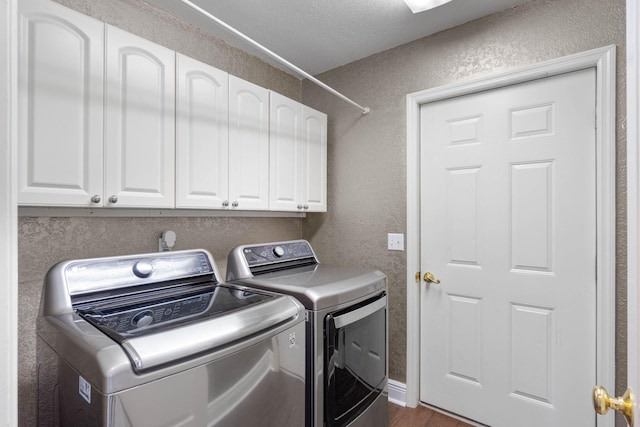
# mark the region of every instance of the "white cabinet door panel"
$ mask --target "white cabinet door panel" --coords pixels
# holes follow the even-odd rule
[[[326,212],[327,134],[327,115],[277,93],[270,92],[270,209],[279,211]]]
[[[229,80],[230,97],[229,102],[229,197],[231,209],[248,210],[268,210],[269,202],[269,90],[230,75]]]
[[[303,148],[301,139],[302,133],[301,129],[302,123],[302,104],[274,92],[270,92],[270,101],[270,202],[269,206],[270,210],[290,211],[297,211],[299,204],[301,207],[302,187],[302,165],[300,161]]]
[[[29,205],[78,205],[82,206],[101,205],[91,201],[92,196],[102,196],[103,64],[104,25],[100,22],[52,2],[37,0],[24,0],[19,2],[19,96],[18,100],[19,176],[19,203]]]
[[[304,148],[302,153],[303,165],[303,189],[302,204],[306,207],[304,211],[313,212],[326,212],[327,208],[327,115],[309,107],[303,106],[303,127],[302,131],[303,135]]]
[[[176,166],[176,207],[193,208],[225,208],[228,203],[229,172],[228,163],[228,108],[229,90],[227,73],[188,57],[177,54],[177,65]]]
[[[174,207],[174,155],[175,137],[174,133],[175,69],[175,52],[111,26],[106,27],[107,40],[105,166],[106,206],[157,207]]]

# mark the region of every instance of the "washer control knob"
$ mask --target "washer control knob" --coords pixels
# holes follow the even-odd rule
[[[133,272],[137,277],[141,278],[145,278],[150,276],[153,271],[153,266],[151,262],[147,261],[139,261],[134,264],[133,268]]]
[[[139,328],[144,327],[150,325],[153,321],[153,314],[149,309],[139,313],[134,316],[131,320],[132,326]]]
[[[276,246],[273,250],[273,254],[278,258],[281,258],[285,253],[284,249],[280,246]]]

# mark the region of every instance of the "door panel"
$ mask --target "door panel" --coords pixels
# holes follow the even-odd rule
[[[175,167],[175,52],[112,26],[106,26],[106,80],[105,171],[106,206],[113,207],[127,206],[132,207],[174,207]]]
[[[96,20],[54,3],[36,0],[20,0],[19,5],[19,37],[18,110],[19,166],[18,170],[19,204],[26,205],[93,206],[102,204],[91,200],[93,196],[102,197],[103,179],[102,151],[103,147],[103,106],[104,24]]]
[[[421,109],[421,231],[422,271],[431,271],[441,283],[423,283],[421,294],[421,400],[488,425],[496,426],[537,426],[596,425],[588,393],[576,395],[573,390],[590,390],[595,379],[596,366],[595,289],[596,220],[595,215],[595,73],[592,69],[426,104]]]
[[[223,209],[228,202],[228,99],[229,95],[228,82],[228,74],[209,65],[177,53],[177,69],[176,156],[176,208],[208,208]]]
[[[231,209],[252,210],[267,210],[269,206],[269,94],[268,90],[249,82],[230,75],[229,82],[229,194]]]

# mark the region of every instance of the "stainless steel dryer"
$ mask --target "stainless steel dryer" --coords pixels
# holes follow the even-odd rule
[[[227,259],[227,282],[287,294],[301,301],[306,308],[307,358],[306,427],[334,426],[386,426],[388,422],[387,367],[387,278],[381,271],[367,269],[331,266],[320,263],[309,243],[304,240],[239,246],[232,250]]]
[[[63,262],[51,268],[45,279],[40,314],[37,320],[37,343],[39,398],[39,425],[130,426],[283,426],[298,427],[304,423],[305,357],[304,307],[292,297],[223,284],[212,256],[203,249]]]

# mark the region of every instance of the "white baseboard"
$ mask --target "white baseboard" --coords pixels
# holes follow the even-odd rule
[[[389,402],[405,407],[406,405],[406,384],[402,383],[398,381],[389,379],[388,382],[388,396]]]

